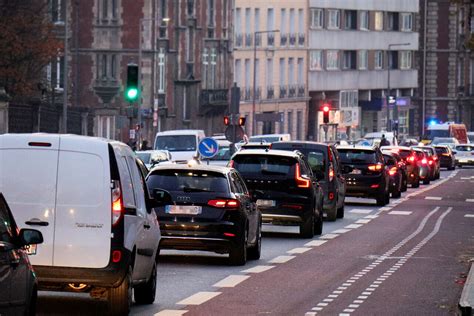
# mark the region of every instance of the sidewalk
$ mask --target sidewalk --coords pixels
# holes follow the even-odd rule
[[[464,286],[459,303],[459,307],[462,316],[470,316],[474,315],[474,263],[471,263],[471,267]]]

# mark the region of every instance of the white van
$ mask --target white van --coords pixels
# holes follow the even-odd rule
[[[380,141],[382,137],[383,134],[390,144],[389,146],[398,146],[398,141],[393,132],[373,132],[365,134],[364,139],[368,140],[371,143],[368,145],[376,145],[380,144]]]
[[[154,145],[154,150],[167,150],[171,153],[173,161],[189,161],[194,157],[198,155],[198,145],[201,140],[205,138],[205,134],[203,130],[168,130],[170,131],[158,132],[156,135]]]
[[[33,228],[41,231],[45,242],[32,251],[30,258],[38,277],[40,290],[87,292],[94,298],[107,298],[111,314],[127,314],[130,310],[132,287],[136,303],[153,303],[155,298],[157,253],[161,235],[156,215],[153,209],[158,203],[150,197],[145,182],[146,168],[125,143],[86,136],[50,134],[0,134],[0,192],[4,193],[20,228]]]

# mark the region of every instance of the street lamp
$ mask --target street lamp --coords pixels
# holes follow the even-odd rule
[[[255,135],[256,129],[256,119],[255,115],[256,109],[256,65],[257,43],[257,36],[258,34],[271,33],[280,32],[280,30],[265,30],[263,31],[254,31],[253,36],[254,36],[254,40],[253,71],[253,88],[252,109],[252,134]]]
[[[398,43],[396,44],[390,44],[388,45],[387,56],[387,68],[388,72],[387,81],[387,94],[386,98],[387,110],[387,131],[391,131],[390,120],[390,90],[391,92],[390,83],[390,69],[391,71],[390,58],[391,48],[393,47],[404,46],[408,46],[411,44],[409,43]],[[396,100],[395,101],[393,109],[393,119],[394,121],[398,121],[398,108]],[[395,137],[397,136],[399,135],[395,135]]]

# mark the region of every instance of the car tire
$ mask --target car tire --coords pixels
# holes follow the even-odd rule
[[[134,296],[136,304],[151,304],[155,301],[156,291],[157,266],[156,259],[153,264],[152,270],[149,279],[146,283],[137,285],[134,289]]]
[[[431,179],[427,178],[423,180],[423,184],[427,185],[430,184],[430,180]]]
[[[400,189],[398,190],[393,193],[392,192],[392,197],[395,198],[400,198],[401,196],[401,191]]]
[[[420,185],[420,180],[418,177],[413,184],[412,182],[412,188],[418,188]]]
[[[129,315],[132,302],[132,295],[133,291],[132,284],[132,269],[133,268],[129,267],[125,276],[121,284],[117,287],[108,289],[108,309],[110,315]]]
[[[315,222],[314,210],[311,215],[305,222],[300,225],[300,237],[303,238],[313,238],[314,236],[314,220]]]
[[[327,212],[327,220],[330,221],[336,221],[337,217],[337,203],[335,203],[333,207],[329,210]]]
[[[386,197],[385,193],[383,193],[379,195],[376,198],[376,202],[377,206],[382,206],[386,205]]]
[[[230,249],[229,254],[229,260],[230,264],[236,266],[240,266],[245,265],[245,264],[247,260],[247,230],[246,228],[240,239],[239,244],[235,247]]]
[[[37,296],[37,290],[36,286],[35,286],[32,291],[31,295],[30,300],[26,308],[25,315],[28,316],[32,316],[36,315]]]
[[[385,197],[385,204],[383,205],[386,205],[390,203],[390,194],[387,190]]]
[[[318,218],[314,223],[314,235],[321,235],[323,230],[323,213],[321,212],[319,217]]]
[[[408,181],[407,177],[404,177],[402,181],[402,185],[401,192],[406,192],[408,188]]]
[[[344,218],[344,204],[339,208],[337,210],[337,218],[341,219]]]
[[[252,260],[256,260],[260,259],[261,255],[261,238],[262,234],[261,229],[261,221],[259,221],[257,232],[257,239],[256,244],[248,249],[247,254],[248,259]]]

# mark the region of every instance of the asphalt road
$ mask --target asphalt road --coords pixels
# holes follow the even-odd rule
[[[283,315],[377,315],[384,314],[451,315],[455,312],[467,271],[469,258],[474,257],[474,217],[464,217],[474,213],[474,203],[465,200],[474,198],[474,169],[458,169],[454,172],[442,171],[442,179],[416,189],[410,189],[399,199],[392,199],[389,206],[382,208],[376,206],[374,200],[348,199],[345,219],[324,223],[323,236],[310,240],[297,238],[298,228],[265,225],[261,260],[250,261],[243,267],[227,266],[227,256],[203,252],[163,251],[159,262],[157,298],[154,304],[146,306],[133,305],[132,315],[258,315],[262,314]],[[41,292],[39,300],[39,315],[76,315],[105,313],[105,303],[90,299],[87,295]]]

